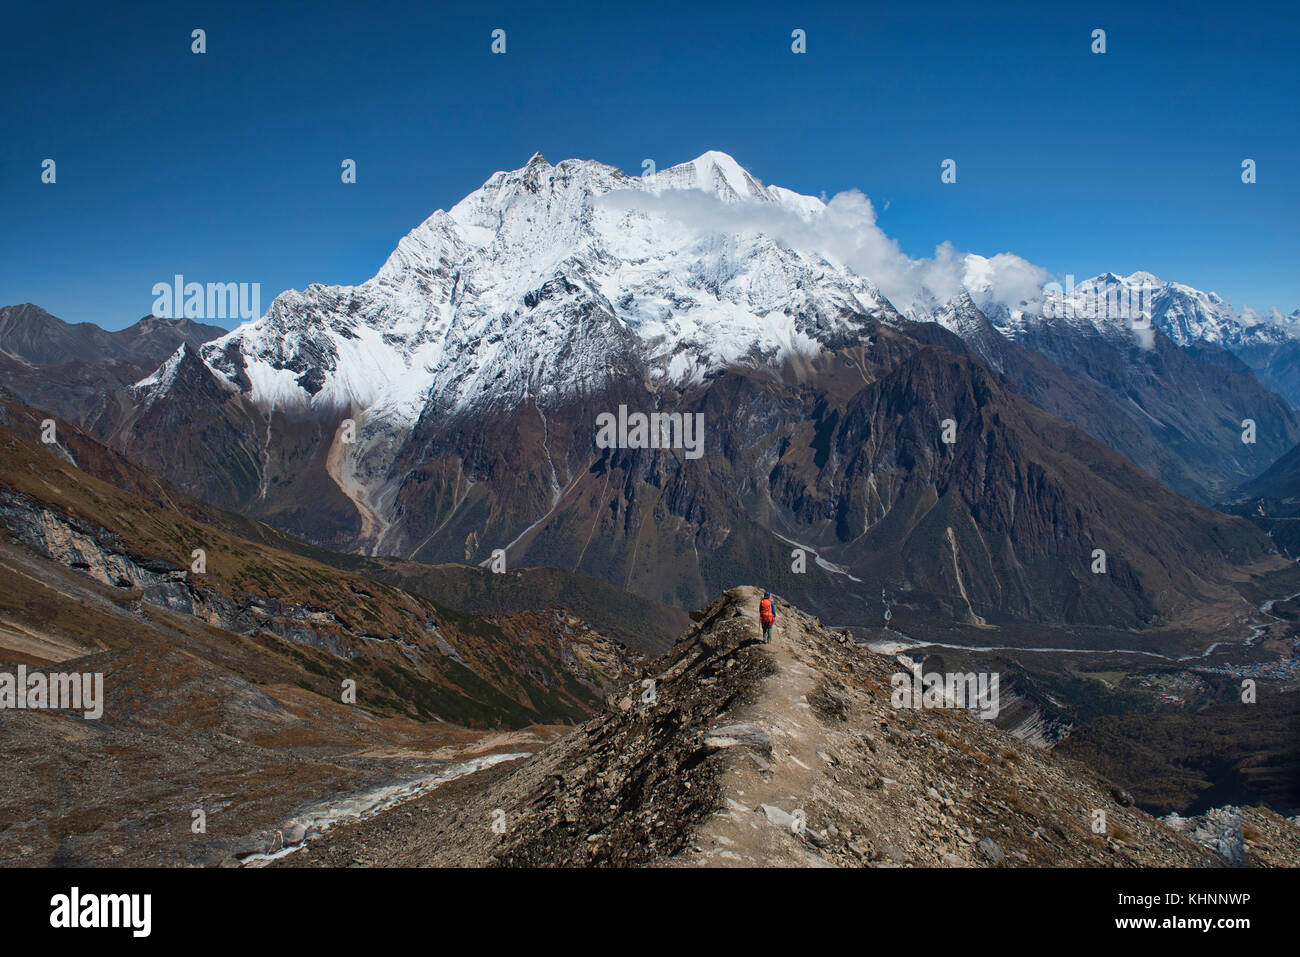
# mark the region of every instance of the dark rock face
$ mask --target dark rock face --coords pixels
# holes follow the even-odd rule
[[[655,395],[652,407],[705,415],[705,455],[693,461],[677,450],[594,448],[594,415],[635,399],[631,389],[457,423],[453,430],[430,421],[403,461],[396,528],[418,559],[479,561],[507,541],[515,564],[556,564],[605,578],[659,601],[689,605],[749,577],[768,581],[823,614],[854,622],[881,587],[908,590],[927,611],[974,623],[1010,616],[1033,620],[1146,625],[1166,619],[1193,597],[1221,592],[1227,562],[1247,562],[1269,554],[1271,544],[1245,525],[1180,498],[1087,435],[1038,409],[941,329],[930,330],[945,347],[920,345],[909,335],[879,326],[872,349],[840,352],[795,384],[776,383],[766,374],[737,369],[681,393]],[[843,573],[814,566],[804,575],[792,573],[790,551],[777,536],[810,546]],[[1094,549],[1107,552],[1106,574],[1092,573]],[[956,424],[955,442],[946,444],[941,434],[945,418]],[[461,493],[467,479],[477,483],[472,497]]]
[[[1252,369],[1259,380],[1285,398],[1294,406],[1300,407],[1300,341],[1289,339],[1283,343],[1244,345],[1237,348],[1234,353]]]
[[[1282,456],[1262,474],[1234,490],[1220,506],[1224,511],[1247,519],[1264,531],[1284,553],[1293,558],[1300,557],[1300,444]]]
[[[1027,398],[1114,449],[1177,492],[1204,504],[1214,504],[1240,483],[1263,471],[1281,454],[1300,440],[1300,416],[1286,400],[1269,390],[1244,363],[1225,350],[1202,342],[1181,348],[1155,328],[1151,349],[1045,324],[1018,336],[1014,347],[1002,340],[991,348],[992,361]],[[1248,418],[1257,422],[1255,443],[1242,443],[1240,421]]]

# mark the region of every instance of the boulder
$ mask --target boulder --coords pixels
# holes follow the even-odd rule
[[[983,856],[993,864],[1001,863],[1005,857],[1004,853],[998,844],[990,838],[984,837],[978,843],[977,848]]]
[[[704,740],[705,747],[716,750],[739,746],[743,746],[770,757],[772,752],[772,747],[769,735],[757,725],[752,723],[736,723],[712,727],[706,734]]]

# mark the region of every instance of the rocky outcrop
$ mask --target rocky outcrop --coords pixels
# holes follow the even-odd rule
[[[76,516],[56,510],[11,492],[0,490],[0,524],[12,531],[18,539],[44,556],[69,567],[82,570],[101,583],[121,588],[139,589],[144,600],[191,614],[196,612],[196,597],[189,584],[187,571],[162,560],[132,554],[120,537],[105,529]]]
[[[1225,806],[1211,809],[1200,815],[1185,817],[1172,813],[1161,819],[1169,826],[1217,854],[1235,866],[1300,867],[1300,818],[1284,818],[1265,808]]]
[[[133,554],[118,535],[83,519],[45,506],[9,492],[0,491],[0,524],[16,534],[19,540],[47,558],[86,573],[103,584],[138,591],[138,600],[191,615],[227,630],[247,634],[265,630],[285,639],[345,658],[359,655],[352,645],[363,640],[398,640],[388,636],[376,636],[355,632],[336,615],[325,609],[283,603],[271,597],[250,595],[233,596],[197,583],[188,569],[179,568],[164,560]]]

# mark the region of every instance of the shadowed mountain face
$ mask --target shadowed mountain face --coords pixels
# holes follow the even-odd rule
[[[1291,449],[1257,477],[1241,485],[1231,497],[1230,501],[1245,499],[1271,499],[1285,501],[1300,499],[1300,445]]]
[[[940,315],[940,322],[963,337],[973,352],[1036,405],[1074,425],[1121,454],[1178,493],[1205,504],[1215,504],[1240,483],[1260,473],[1300,439],[1300,416],[1286,401],[1263,386],[1241,360],[1219,345],[1197,342],[1178,347],[1159,327],[1150,330],[1150,342],[1057,321],[1043,320],[1015,331],[1014,342],[997,331],[967,296],[961,296]],[[1245,418],[1255,422],[1253,442],[1242,442]]]
[[[1270,388],[1286,398],[1293,406],[1300,407],[1300,341],[1289,337],[1281,342],[1243,346],[1236,350],[1237,355],[1254,370],[1258,378]],[[1300,323],[1300,311],[1291,315],[1292,324]]]
[[[0,307],[0,381],[25,401],[79,423],[95,420],[114,422],[130,404],[128,387],[147,375],[182,345],[196,346],[226,333],[225,329],[184,319],[166,319],[148,316],[121,330],[109,332],[91,323],[69,324],[30,303]]]
[[[76,361],[88,363],[136,358],[152,359],[154,367],[186,341],[195,346],[227,333],[222,327],[199,323],[189,319],[164,319],[150,315],[121,330],[109,332],[92,323],[68,324],[29,302],[19,305],[0,307],[0,350],[17,359],[39,366],[53,366]]]
[[[1282,456],[1265,472],[1234,490],[1221,507],[1224,511],[1247,518],[1267,533],[1280,549],[1293,558],[1300,558],[1300,446],[1296,446]]]

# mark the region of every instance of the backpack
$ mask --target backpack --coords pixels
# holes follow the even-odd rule
[[[760,619],[763,624],[769,625],[773,623],[775,618],[774,614],[773,601],[769,598],[765,598],[760,601]]]

